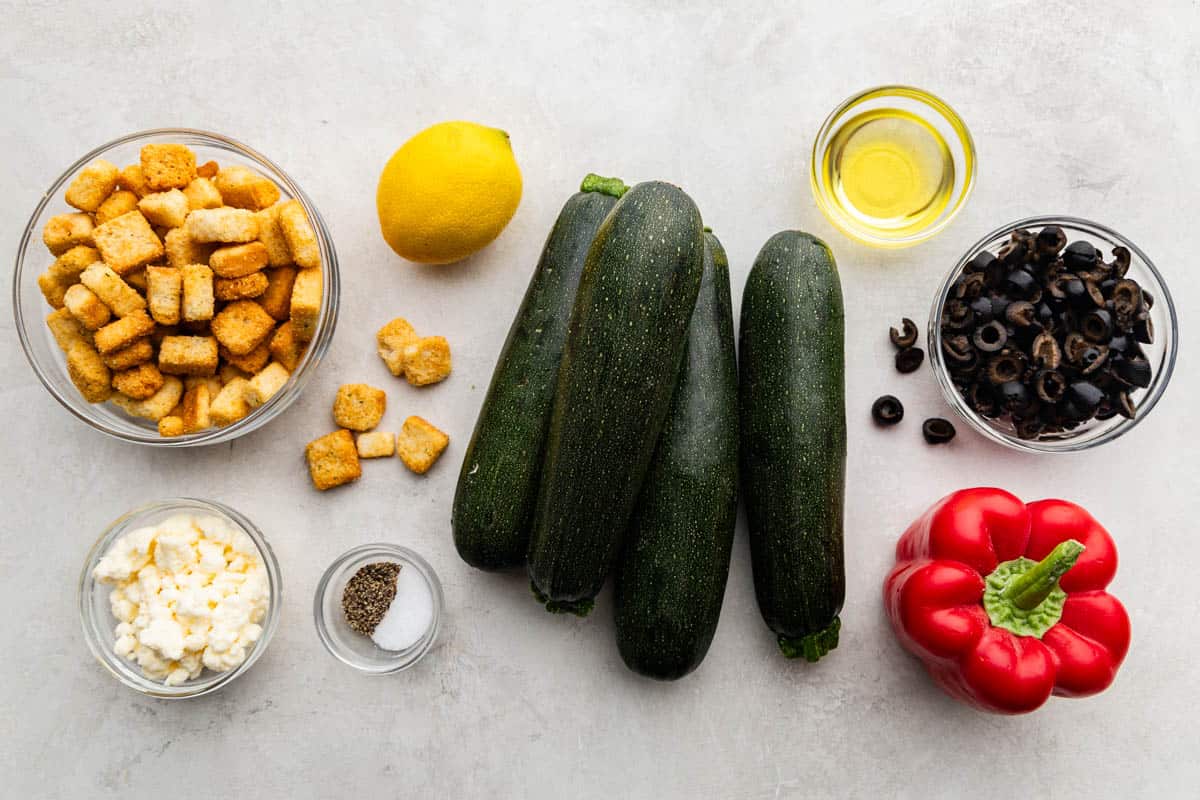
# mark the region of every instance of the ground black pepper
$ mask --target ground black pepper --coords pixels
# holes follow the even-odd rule
[[[389,608],[397,592],[397,579],[401,566],[391,562],[376,562],[362,567],[349,579],[343,592],[342,605],[347,623],[355,631],[366,636],[371,636]]]

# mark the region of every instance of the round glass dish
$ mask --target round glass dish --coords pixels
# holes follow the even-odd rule
[[[76,161],[49,187],[37,205],[18,243],[13,284],[13,313],[23,350],[39,379],[55,399],[78,418],[103,433],[125,441],[160,447],[184,447],[226,442],[262,427],[289,407],[307,384],[330,344],[336,324],[340,289],[337,257],[328,228],[313,203],[294,181],[268,158],[238,142],[218,134],[189,129],[158,129],[131,134],[96,148]],[[193,148],[199,163],[215,159],[220,165],[239,164],[253,168],[276,182],[283,198],[297,198],[304,207],[320,243],[323,281],[322,307],[315,334],[305,354],[285,386],[265,404],[229,426],[173,437],[160,437],[154,422],[129,416],[110,403],[92,404],[85,401],[69,378],[64,357],[43,320],[51,311],[38,287],[37,277],[55,258],[45,249],[40,236],[48,219],[56,214],[76,211],[62,200],[64,189],[83,167],[100,157],[120,165],[138,162],[142,146],[151,143],[181,143]]]
[[[220,503],[192,498],[173,498],[153,502],[131,510],[111,524],[101,535],[88,554],[79,582],[78,601],[80,616],[87,645],[98,661],[123,684],[149,696],[167,699],[181,699],[201,696],[218,690],[249,670],[267,648],[278,625],[282,598],[282,584],[278,562],[264,536],[250,520],[235,510]],[[137,664],[118,656],[114,650],[116,621],[111,612],[109,597],[112,587],[94,580],[93,571],[113,543],[128,531],[159,522],[180,512],[220,517],[245,533],[255,543],[266,570],[270,589],[270,604],[262,623],[262,634],[240,665],[226,672],[215,672],[205,669],[198,678],[177,686],[169,686],[145,676]]]
[[[353,548],[337,558],[324,573],[317,587],[314,602],[314,621],[320,641],[334,657],[346,664],[367,674],[380,675],[399,672],[416,664],[433,646],[439,632],[444,601],[440,582],[432,567],[417,553],[405,547],[384,543],[374,543]],[[360,568],[376,562],[399,563],[401,567],[414,569],[426,582],[432,598],[432,620],[424,635],[405,650],[389,651],[376,646],[371,639],[352,630],[346,622],[342,606],[342,596],[347,583]]]
[[[976,167],[976,152],[972,138],[964,122],[948,104],[931,93],[909,86],[889,85],[868,89],[849,98],[832,111],[821,127],[814,141],[810,164],[810,183],[816,201],[823,214],[843,233],[868,245],[884,248],[901,248],[911,246],[931,238],[945,228],[964,206],[974,186]],[[944,206],[938,214],[915,230],[910,226],[902,226],[893,231],[870,225],[845,210],[844,206],[854,204],[839,198],[833,178],[835,144],[844,126],[866,114],[885,110],[898,110],[934,130],[945,144],[953,167],[954,179]]]
[[[970,426],[986,438],[1020,451],[1045,453],[1074,452],[1088,449],[1120,437],[1147,416],[1160,399],[1173,373],[1178,347],[1178,322],[1172,297],[1160,273],[1145,253],[1133,243],[1116,232],[1095,222],[1067,216],[1041,216],[1019,220],[999,228],[983,237],[964,254],[942,283],[932,304],[927,333],[929,362],[947,401]],[[1021,439],[1008,419],[988,419],[977,413],[954,387],[940,343],[940,321],[953,284],[969,261],[985,250],[995,253],[1015,229],[1024,228],[1035,232],[1050,224],[1063,228],[1069,242],[1085,240],[1101,250],[1106,260],[1117,245],[1128,248],[1132,257],[1126,276],[1136,281],[1154,297],[1154,304],[1150,310],[1155,342],[1141,346],[1153,369],[1150,386],[1131,395],[1137,405],[1133,420],[1119,415],[1103,421],[1092,419],[1072,430],[1031,439]]]

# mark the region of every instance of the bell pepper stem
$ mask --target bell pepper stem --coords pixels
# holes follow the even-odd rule
[[[1076,540],[1070,539],[1059,543],[1047,556],[1026,572],[1013,580],[1004,591],[1004,597],[1016,607],[1027,611],[1035,608],[1044,601],[1057,586],[1062,576],[1072,568],[1084,550],[1084,545]]]
[[[609,195],[619,199],[629,188],[621,179],[613,177],[604,177],[590,172],[583,180],[580,188],[580,192],[595,192]]]

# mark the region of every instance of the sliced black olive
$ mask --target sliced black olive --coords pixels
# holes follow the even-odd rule
[[[1066,268],[1072,270],[1086,270],[1091,269],[1099,258],[1099,253],[1094,246],[1085,241],[1077,241],[1069,244],[1063,253],[1063,258]]]
[[[1006,277],[1005,287],[1015,299],[1030,299],[1038,289],[1037,282],[1033,275],[1025,269],[1015,269]]]
[[[1142,307],[1141,288],[1135,281],[1123,278],[1116,283],[1112,291],[1112,299],[1115,311],[1118,317],[1124,316],[1132,318]]]
[[[1022,374],[1024,365],[1016,353],[1010,350],[1006,350],[995,356],[988,362],[987,371],[987,377],[993,384],[998,385],[1017,380]]]
[[[1067,237],[1064,231],[1058,226],[1047,226],[1040,231],[1036,238],[1037,249],[1039,254],[1052,256],[1057,255],[1060,250],[1067,244]]]
[[[1152,294],[1143,288],[1142,292],[1143,305],[1146,310],[1152,309],[1154,302],[1154,298]]]
[[[1000,410],[990,384],[983,382],[977,382],[972,385],[966,395],[970,406],[978,413],[985,417],[991,418],[999,415]]]
[[[1115,335],[1110,340],[1108,344],[1110,351],[1117,353],[1126,353],[1133,342],[1125,335]]]
[[[1025,240],[1013,239],[1001,246],[997,254],[998,259],[1010,267],[1016,266],[1024,262],[1028,255],[1029,249]]]
[[[1000,385],[999,390],[1001,401],[1007,411],[1015,415],[1019,416],[1029,409],[1033,398],[1029,391],[1024,384],[1018,381],[1010,381]]]
[[[1084,281],[1084,285],[1088,296],[1091,301],[1092,305],[1098,308],[1104,308],[1106,300],[1102,291],[1099,287],[1099,281],[1094,278],[1090,278]]]
[[[1045,423],[1037,416],[1025,418],[1014,418],[1014,426],[1018,437],[1022,439],[1036,439],[1045,431],[1046,427]]]
[[[914,322],[908,318],[903,318],[901,324],[902,330],[892,327],[889,334],[892,344],[901,349],[907,348],[912,346],[916,343],[918,336],[918,329]]]
[[[1133,327],[1133,335],[1136,340],[1144,344],[1152,344],[1154,339],[1154,331],[1152,321],[1148,314],[1140,317],[1135,323]]]
[[[931,418],[924,421],[922,428],[922,433],[926,442],[933,445],[946,443],[952,440],[955,436],[956,432],[954,427],[949,421],[942,418]]]
[[[952,299],[946,303],[943,311],[942,320],[943,326],[955,330],[962,330],[969,327],[973,320],[973,313],[968,305],[963,300]]]
[[[1062,374],[1054,370],[1047,369],[1037,372],[1034,382],[1035,392],[1042,401],[1053,404],[1059,402],[1064,395],[1067,383]]]
[[[960,334],[956,335],[943,336],[942,341],[942,347],[948,358],[954,361],[960,362],[964,362],[968,360],[973,352],[970,340],[967,336]]]
[[[1003,260],[997,258],[990,262],[985,269],[983,273],[986,286],[993,289],[999,289],[1003,282],[1004,278],[1009,268]]]
[[[897,352],[895,356],[895,366],[898,371],[905,374],[911,373],[917,370],[923,362],[924,358],[924,352],[921,348],[915,347],[910,347]]]
[[[1095,414],[1095,418],[1099,421],[1104,421],[1112,418],[1119,413],[1117,407],[1113,402],[1111,398],[1106,397],[1097,408]]]
[[[1110,352],[1107,346],[1103,345],[1097,345],[1085,350],[1081,359],[1082,370],[1082,374],[1090,376],[1097,372],[1103,367],[1106,362]]]
[[[1017,301],[1009,305],[1005,311],[1005,318],[1014,325],[1022,328],[1030,326],[1035,322],[1036,314],[1035,306],[1031,302],[1025,301]]]
[[[1055,337],[1048,333],[1042,333],[1034,340],[1031,350],[1031,356],[1035,365],[1045,369],[1053,370],[1058,368],[1062,359],[1062,351]]]
[[[983,251],[976,255],[968,262],[964,268],[965,272],[972,273],[982,273],[986,271],[990,265],[997,261],[996,257],[991,253],[987,251]]]
[[[1131,252],[1125,246],[1116,246],[1112,251],[1114,258],[1112,265],[1113,274],[1118,278],[1124,277],[1131,263]]]
[[[1145,388],[1150,385],[1152,378],[1152,370],[1148,360],[1141,357],[1124,357],[1114,360],[1112,369],[1115,376],[1120,380],[1128,385]]]
[[[1047,302],[1044,300],[1035,305],[1037,322],[1044,328],[1049,328],[1053,327],[1055,319],[1054,311]]]
[[[903,406],[899,399],[891,395],[885,395],[878,398],[873,404],[871,410],[872,416],[876,424],[883,426],[893,426],[902,420],[904,412]]]
[[[983,292],[985,288],[985,282],[983,273],[966,273],[958,279],[954,285],[954,295],[957,299],[966,300],[970,300],[979,297]]]
[[[1105,309],[1099,308],[1088,312],[1081,320],[1080,327],[1084,336],[1092,342],[1101,343],[1107,342],[1112,338],[1113,330],[1113,322],[1111,314]]]
[[[1092,345],[1080,334],[1072,332],[1065,337],[1062,347],[1063,353],[1067,361],[1073,364],[1080,365],[1082,362],[1084,352]]]
[[[1065,299],[1071,308],[1076,309],[1086,309],[1093,306],[1094,304],[1086,285],[1083,280],[1076,276],[1067,281],[1064,286]]]
[[[948,366],[950,371],[953,376],[967,376],[972,375],[977,371],[980,364],[980,355],[978,350],[971,348],[965,358],[961,360],[948,359]]]
[[[973,315],[973,320],[977,326],[991,321],[994,317],[993,300],[986,296],[980,296],[970,301],[969,307]]]
[[[1099,288],[1102,294],[1106,299],[1106,301],[1111,298],[1112,292],[1116,282],[1116,278],[1109,277],[1099,283]]]
[[[975,329],[972,340],[977,349],[985,353],[991,353],[998,352],[1004,348],[1008,340],[1008,335],[1005,326],[996,319]]]
[[[1078,426],[1079,423],[1090,418],[1092,410],[1082,408],[1067,398],[1057,406],[1062,426],[1065,430],[1071,430]]]
[[[1118,402],[1117,409],[1120,414],[1129,419],[1134,419],[1136,415],[1136,407],[1129,392],[1120,392],[1117,397]]]
[[[1090,382],[1084,381],[1079,381],[1070,384],[1067,389],[1066,398],[1068,402],[1073,404],[1082,411],[1093,412],[1104,398],[1104,392]]]
[[[1066,272],[1058,273],[1049,283],[1047,287],[1047,292],[1053,299],[1066,302],[1068,299],[1068,286],[1071,281],[1078,280],[1078,278],[1074,273]]]

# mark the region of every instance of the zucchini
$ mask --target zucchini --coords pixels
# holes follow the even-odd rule
[[[843,528],[846,439],[844,399],[844,310],[836,263],[826,243],[796,230],[776,234],[762,247],[748,278],[742,302],[739,352],[742,485],[747,507],[755,589],[760,612],[786,656],[816,661],[837,645],[845,587]]]
[[[667,417],[629,529],[615,576],[615,626],[619,652],[629,669],[652,678],[674,681],[695,669],[704,658],[716,630],[728,575],[737,507],[738,456],[737,371],[727,256],[716,237],[706,232],[702,281],[690,324],[682,368]]]
[[[465,562],[480,569],[499,570],[524,564],[536,496],[544,443],[567,327],[587,252],[599,227],[626,187],[618,180],[588,175],[579,191],[566,202],[550,233],[501,352],[461,468],[453,504],[451,518],[455,547]]]
[[[535,594],[548,610],[587,614],[612,567],[664,421],[677,380],[690,319],[701,280],[703,245],[701,216],[692,200],[678,188],[659,181],[635,185],[621,198],[604,221],[589,251],[571,319],[558,378],[528,556],[528,569]]]

